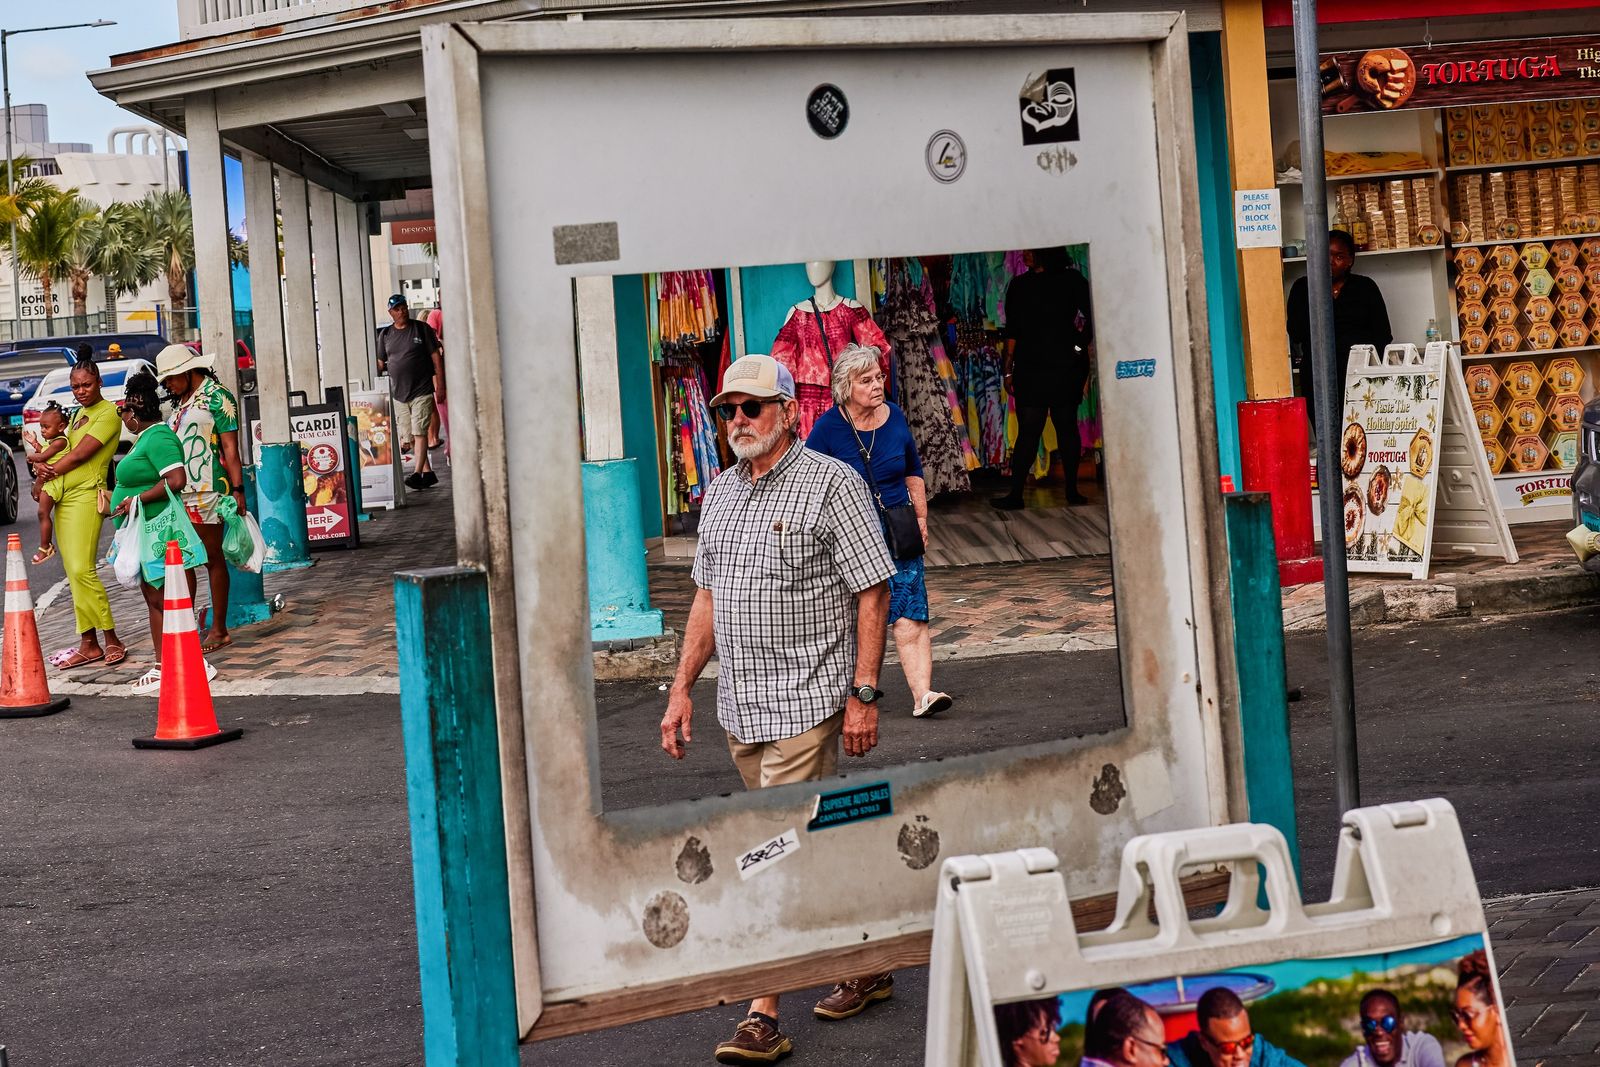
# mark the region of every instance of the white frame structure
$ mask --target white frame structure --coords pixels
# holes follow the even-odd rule
[[[489,571],[520,1022],[524,1039],[558,1036],[927,960],[939,862],[909,862],[896,844],[905,826],[938,832],[940,856],[1042,845],[1056,852],[1075,898],[1114,891],[1123,844],[1138,834],[1222,824],[1244,818],[1224,529],[1218,485],[1184,16],[1163,14],[568,22],[439,26],[424,31],[424,53],[442,278],[458,309],[448,375],[477,417],[457,420],[455,502],[460,560]],[[576,277],[780,262],[975,251],[1088,241],[1094,275],[1126,729],[864,774],[851,769],[822,788],[889,780],[895,817],[807,835],[805,825],[818,788],[795,787],[602,813],[585,573],[572,286]],[[1018,98],[1031,70],[1076,68],[1082,133],[1075,166],[1048,168],[1022,139]],[[817,138],[803,121],[807,93],[822,82],[839,85],[851,100],[850,126],[834,141]],[[934,181],[924,157],[931,135],[952,128],[963,134],[970,159],[957,182]],[[791,828],[804,847],[756,878],[738,877],[737,856]],[[691,836],[711,855],[711,877],[682,881],[674,863]],[[712,707],[697,708],[696,745],[722,745]],[[685,128],[726,134],[689,145]]]

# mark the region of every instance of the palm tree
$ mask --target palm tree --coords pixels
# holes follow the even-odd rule
[[[25,171],[32,166],[34,161],[27,156],[13,158],[11,174],[15,175],[15,182],[9,181],[6,170],[0,167],[0,225],[8,225],[14,222],[20,223],[24,213],[48,199],[57,191],[48,181],[41,177],[23,177]]]
[[[119,296],[132,295],[161,276],[164,262],[161,249],[146,239],[136,204],[118,202],[107,206],[101,213],[101,239],[95,271],[104,281],[107,309],[112,323],[116,323],[116,303]]]
[[[248,243],[246,239],[241,237],[230,228],[227,235],[228,243],[228,251],[230,266],[241,266],[248,267],[249,261]]]
[[[87,301],[89,282],[98,269],[101,250],[105,237],[105,219],[99,207],[79,197],[74,206],[80,215],[75,237],[66,262],[66,279],[69,285],[73,317],[82,318],[87,317]]]
[[[46,321],[53,319],[53,282],[70,277],[70,268],[82,229],[94,209],[73,190],[65,190],[30,208],[21,219],[17,233],[17,256],[19,268],[41,283]]]
[[[166,278],[171,308],[175,311],[188,305],[188,275],[194,265],[194,243],[192,213],[188,194],[180,190],[153,190],[136,207],[142,237],[146,243],[154,245],[159,251]]]

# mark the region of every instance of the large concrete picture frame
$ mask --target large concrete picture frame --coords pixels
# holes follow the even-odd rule
[[[460,560],[489,570],[521,1032],[526,1039],[564,1034],[925,961],[941,856],[1041,845],[1056,851],[1074,897],[1114,891],[1121,845],[1138,833],[1212,825],[1246,816],[1237,745],[1227,578],[1206,335],[1184,18],[1165,15],[535,22],[429,28],[423,40],[442,277],[454,316],[447,368],[453,396],[476,417],[456,416],[455,502]],[[823,785],[889,781],[894,817],[807,834],[816,788],[797,786],[614,812],[602,812],[585,572],[573,294],[575,277],[754,264],[989,250],[1087,242],[1093,266],[1125,730],[861,774]],[[1075,72],[1077,140],[1025,144],[1021,94],[1034,76],[1066,68]],[[807,124],[807,97],[825,82],[848,98],[847,128],[826,140]],[[801,848],[748,881],[737,870],[741,854],[792,828]],[[721,746],[713,709],[699,707],[695,743]],[[951,131],[961,142],[960,174],[930,146]],[[692,837],[709,861],[678,865]],[[1027,692],[985,695],[1025,703]]]

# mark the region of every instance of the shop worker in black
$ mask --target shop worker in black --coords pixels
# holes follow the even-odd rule
[[[1385,303],[1379,288],[1371,278],[1351,273],[1355,254],[1354,238],[1344,230],[1334,229],[1329,232],[1329,255],[1332,281],[1336,387],[1342,396],[1352,345],[1373,345],[1380,354],[1393,338]],[[1290,289],[1286,314],[1297,393],[1307,397],[1313,426],[1317,420],[1310,345],[1310,329],[1306,279],[1302,277]]]
[[[1019,434],[1012,455],[1011,485],[1007,495],[990,499],[994,507],[1012,511],[1023,507],[1023,489],[1036,457],[1047,418],[1053,421],[1066,477],[1066,501],[1070,506],[1088,503],[1077,487],[1081,448],[1077,417],[1090,371],[1089,344],[1093,336],[1089,282],[1072,266],[1064,247],[1031,250],[1029,271],[1011,280],[1005,296],[1005,382],[1016,404]]]

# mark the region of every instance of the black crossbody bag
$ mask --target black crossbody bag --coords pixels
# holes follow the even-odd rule
[[[893,559],[903,561],[921,558],[925,553],[925,546],[914,507],[910,503],[891,507],[885,506],[876,483],[869,454],[861,437],[841,404],[840,413],[855,436],[869,488],[879,511],[887,545]],[[831,371],[834,361],[818,307],[814,298],[811,302],[817,318],[819,332]]]

